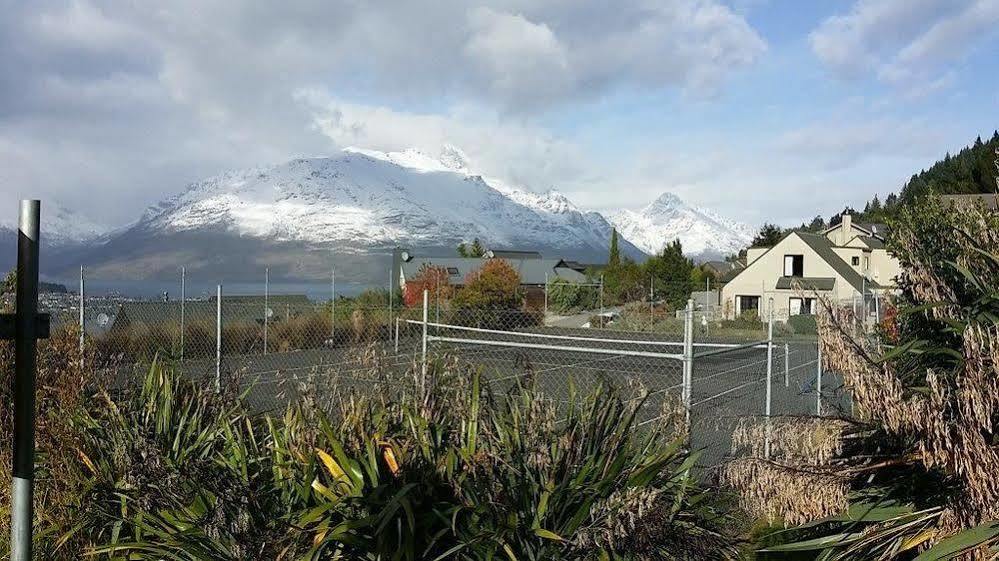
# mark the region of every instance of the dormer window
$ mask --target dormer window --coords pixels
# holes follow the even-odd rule
[[[784,255],[784,277],[804,277],[803,262],[803,255]]]

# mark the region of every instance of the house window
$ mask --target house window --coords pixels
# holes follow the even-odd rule
[[[812,298],[791,297],[789,300],[789,315],[814,315],[815,311],[816,299]]]
[[[448,267],[447,270],[448,274],[452,276],[456,276],[459,274],[459,270],[455,267]]]
[[[870,266],[869,261],[869,257],[865,256],[864,259],[864,269],[865,271],[869,270]]]
[[[784,255],[784,277],[804,277],[803,268],[803,255]]]
[[[741,295],[737,297],[737,315],[743,315],[747,313],[754,313],[758,315],[760,304],[760,296],[753,296]]]
[[[856,267],[860,265],[860,257],[858,256],[853,256],[851,259],[851,264]]]

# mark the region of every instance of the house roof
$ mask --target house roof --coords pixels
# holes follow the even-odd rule
[[[560,278],[573,282],[584,282],[586,278],[582,273],[566,266],[561,259],[540,259],[534,258],[516,259],[502,258],[507,262],[517,271],[521,279],[521,284],[528,285],[544,285],[546,281],[546,273],[548,281]],[[468,274],[481,268],[488,260],[479,258],[439,257],[426,257],[424,258],[415,258],[401,264],[403,275],[408,278],[415,276],[424,265],[442,267],[448,270],[451,283],[459,285],[463,284]]]
[[[871,279],[866,280],[834,251],[832,242],[823,235],[801,232],[795,232],[814,252],[835,270],[837,274],[858,291],[863,291],[865,287],[869,289],[878,287],[877,283]]]
[[[720,274],[730,271],[736,267],[734,263],[726,261],[707,261],[702,265],[715,271]]]
[[[854,222],[851,226],[864,232],[869,236],[875,236],[881,238],[883,238],[887,231],[887,225],[882,223],[860,223]],[[822,231],[822,234],[826,234],[842,226],[842,222],[841,222]]]
[[[782,290],[802,288],[803,290],[828,291],[833,289],[835,284],[835,278],[812,277],[803,277],[799,278],[791,277],[782,277],[777,280],[776,289]]]
[[[542,259],[542,255],[539,251],[519,250],[497,249],[490,249],[485,252],[484,257],[489,258],[523,259]]]
[[[982,193],[978,194],[968,194],[942,195],[941,200],[951,203],[959,207],[966,207],[975,204],[983,204],[989,210],[994,211],[999,210],[999,194],[993,193]]]
[[[221,312],[223,322],[262,322],[265,315],[269,317],[282,318],[286,316],[296,316],[315,310],[315,305],[306,297],[298,295],[276,295],[267,297],[267,306],[263,296],[223,296]],[[181,301],[135,301],[119,303],[116,308],[108,308],[103,311],[108,319],[95,318],[98,324],[106,323],[107,329],[139,325],[157,325],[179,323],[181,315]],[[217,301],[213,300],[189,300],[184,303],[184,316],[186,324],[203,323],[214,323],[217,311]]]
[[[866,236],[857,236],[868,248],[873,249],[884,249],[885,245],[884,241],[880,237]]]

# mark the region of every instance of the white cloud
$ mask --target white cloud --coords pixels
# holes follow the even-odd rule
[[[948,78],[949,67],[988,41],[999,23],[999,4],[993,0],[858,0],[847,14],[831,16],[808,36],[814,53],[837,75],[851,79],[873,75],[885,83],[906,88],[916,87],[928,91],[940,88]]]
[[[346,143],[401,147],[403,142],[436,146],[446,140],[465,147],[486,165],[512,180],[541,188],[570,181],[581,173],[576,163],[587,159],[576,146],[558,138],[539,124],[547,113],[598,100],[625,87],[644,92],[677,89],[694,94],[719,89],[733,73],[755,62],[767,46],[745,19],[716,0],[626,0],[613,4],[598,0],[497,0],[487,3],[446,0],[434,2],[327,0],[251,3],[216,0],[181,0],[169,3],[121,3],[99,0],[41,0],[29,3],[6,3],[0,31],[0,187],[6,194],[50,197],[118,224],[135,217],[143,206],[181,189],[184,184],[223,169],[279,161],[298,155],[328,152]],[[294,96],[306,88],[325,96],[327,129],[313,128],[316,106]],[[333,126],[335,110],[342,111],[343,125]]]

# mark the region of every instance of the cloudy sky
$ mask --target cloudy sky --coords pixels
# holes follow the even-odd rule
[[[89,0],[0,2],[0,189],[8,200],[37,195],[116,226],[134,220],[145,206],[183,189],[186,184],[226,169],[280,162],[295,156],[327,155],[349,145],[386,150],[414,147],[436,154],[444,142],[462,147],[478,170],[540,191],[555,187],[586,208],[640,207],[665,190],[749,224],[769,220],[789,224],[898,189],[906,177],[999,126],[999,0],[617,0],[398,1],[390,0],[103,2]]]

